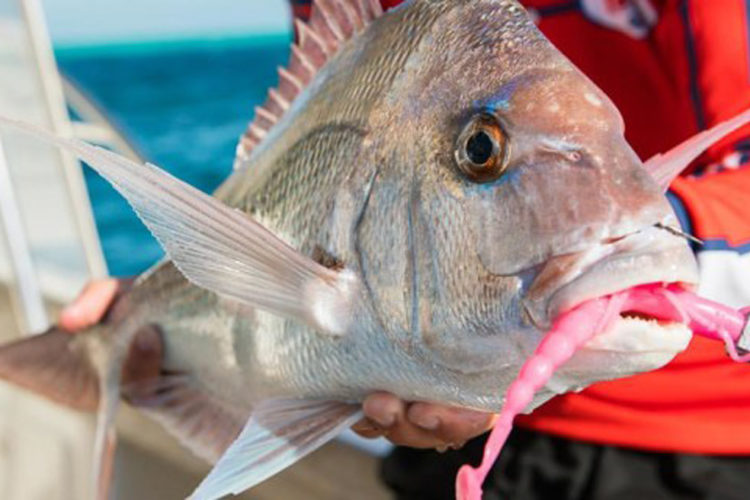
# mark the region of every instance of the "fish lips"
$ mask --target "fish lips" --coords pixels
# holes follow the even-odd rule
[[[544,264],[529,285],[522,302],[525,310],[533,324],[544,331],[548,330],[555,318],[585,301],[608,295],[637,286],[654,283],[676,283],[689,289],[697,285],[699,277],[695,256],[685,240],[657,226],[651,226],[631,234],[595,244],[585,251],[553,257]]]

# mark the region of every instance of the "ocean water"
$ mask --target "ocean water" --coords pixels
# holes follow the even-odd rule
[[[61,71],[89,96],[146,159],[202,190],[210,193],[230,173],[237,141],[253,114],[253,108],[264,100],[268,88],[276,82],[276,68],[288,58],[288,36],[281,35],[225,42],[201,42],[157,44],[60,50],[56,53]],[[110,273],[116,276],[129,276],[142,272],[163,255],[161,249],[121,196],[88,167],[85,176],[97,226]]]

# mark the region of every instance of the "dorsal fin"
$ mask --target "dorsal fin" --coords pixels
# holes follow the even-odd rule
[[[290,60],[287,68],[279,68],[279,86],[270,90],[266,102],[255,109],[255,117],[246,130],[241,139],[237,150],[237,160],[247,159],[253,148],[263,140],[271,129],[281,118],[301,91],[311,82],[317,72],[336,54],[343,43],[352,38],[384,13],[379,0],[314,0],[309,24],[297,19],[295,23],[297,42],[292,45]]]

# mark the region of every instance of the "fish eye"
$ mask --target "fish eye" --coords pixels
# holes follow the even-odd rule
[[[508,158],[508,142],[505,134],[498,120],[493,116],[487,113],[483,113],[472,118],[458,138],[455,154],[457,163],[460,170],[466,177],[475,182],[481,183],[490,182],[500,177],[507,168]]]
[[[466,146],[466,153],[469,160],[476,165],[484,165],[490,161],[494,153],[496,145],[490,136],[484,131],[478,131],[468,139]]]

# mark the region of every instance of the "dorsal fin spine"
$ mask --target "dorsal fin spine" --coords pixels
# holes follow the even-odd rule
[[[256,106],[255,111],[257,116],[269,122],[275,124],[279,117],[275,115],[262,106]]]
[[[318,68],[316,68],[312,61],[311,61],[298,45],[292,45],[292,52],[299,61],[302,66],[309,72],[310,77],[314,76]]]
[[[262,140],[267,134],[267,131],[260,127],[254,123],[250,125],[249,130],[250,128],[250,133],[254,135],[257,138]]]
[[[282,82],[286,82],[292,85],[297,89],[298,93],[302,91],[304,87],[303,82],[296,76],[283,67],[279,67],[278,71],[281,81]]]
[[[359,0],[352,2],[351,7],[356,11],[357,23],[361,22],[363,26],[359,26],[358,29],[361,29],[365,26],[370,23],[370,18],[369,13],[365,5],[362,0]]]
[[[297,34],[300,41],[299,45],[303,50],[308,40],[315,44],[326,57],[332,56],[328,51],[327,45],[324,41],[309,25],[298,19],[294,22],[297,29]]]
[[[355,33],[362,27],[356,11],[350,3],[342,0],[334,0],[338,5],[341,13],[344,19],[339,19],[339,24],[347,36],[350,37],[350,33]],[[342,20],[345,20],[347,26],[343,26]]]
[[[351,20],[356,32],[363,30],[368,23],[367,18],[364,11],[361,10],[361,6],[358,0],[350,3],[346,2],[347,8],[351,16]]]
[[[244,160],[248,158],[250,152],[257,144],[253,141],[246,136],[248,135],[243,135],[237,145],[235,153],[236,158],[240,160]]]
[[[338,44],[346,40],[346,38],[340,28],[335,18],[330,11],[325,0],[319,0],[316,4],[317,9],[314,9],[311,18],[311,22],[313,26],[317,25],[321,28],[322,32],[328,31],[332,36],[327,37],[330,43],[334,44],[336,49],[338,48]]]
[[[371,11],[375,19],[383,15],[384,12],[382,6],[380,2],[380,0],[364,0],[368,2],[371,8]]]
[[[269,99],[277,104],[281,108],[285,111],[289,109],[290,105],[290,102],[280,95],[276,89],[273,88],[269,90]]]
[[[294,100],[312,80],[320,69],[337,53],[341,45],[355,36],[384,13],[379,0],[314,0],[309,24],[298,19],[294,22],[299,43],[292,45],[292,55],[289,68],[279,68],[279,86],[269,90],[266,102],[255,110],[255,118],[239,142],[237,156],[243,160],[249,158],[251,151],[261,143],[268,134],[269,130],[278,123],[291,106]],[[236,162],[235,166],[240,166],[241,162]]]

